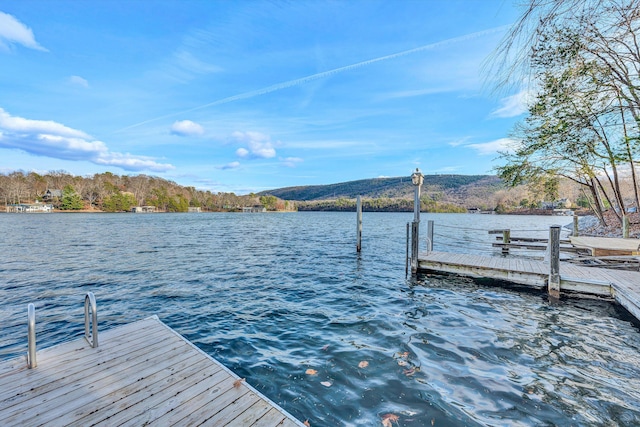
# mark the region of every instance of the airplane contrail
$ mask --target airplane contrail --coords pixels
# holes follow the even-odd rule
[[[437,48],[445,45],[473,39],[482,36],[502,31],[510,27],[510,24],[490,29],[472,33],[462,36],[452,38],[404,51],[368,60],[322,72],[314,74],[304,77],[279,83],[252,91],[228,97],[182,111],[168,114],[150,119],[116,130],[115,133],[120,132],[141,126],[148,123],[215,106],[267,94],[276,91],[296,86],[344,72],[379,62],[385,61],[423,51]]]

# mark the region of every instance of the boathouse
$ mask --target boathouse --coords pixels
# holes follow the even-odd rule
[[[53,206],[49,204],[35,203],[37,204],[12,204],[6,206],[6,213],[49,213],[53,211]]]
[[[262,205],[257,205],[255,206],[247,207],[243,207],[242,210],[243,213],[262,213],[267,211],[265,207]]]
[[[156,207],[154,206],[137,206],[135,207],[134,207],[130,210],[134,213],[152,213],[156,212]]]

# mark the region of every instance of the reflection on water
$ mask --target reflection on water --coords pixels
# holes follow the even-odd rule
[[[573,299],[550,303],[544,295],[450,276],[422,276],[412,281],[404,278],[405,226],[411,214],[364,214],[363,253],[355,254],[355,213],[296,213],[292,214],[58,215],[0,215],[6,251],[0,260],[0,358],[16,357],[26,351],[26,303],[36,303],[40,348],[83,335],[83,294],[90,289],[96,294],[101,329],[108,328],[155,314],[301,420],[309,419],[311,425],[378,425],[390,413],[400,426],[451,425],[640,425],[640,333],[627,314],[609,302]],[[439,224],[459,227],[434,244],[463,247],[467,238],[490,241],[491,237],[474,229],[504,228],[544,230],[557,219],[549,218],[456,215],[423,215]]]

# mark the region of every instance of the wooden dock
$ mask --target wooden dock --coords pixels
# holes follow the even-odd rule
[[[144,320],[99,333],[99,347],[93,348],[83,339],[54,346],[37,352],[37,367],[29,370],[23,357],[0,363],[0,426],[40,426],[146,425],[261,426],[303,426],[303,424],[261,394],[224,366],[212,358],[153,316]]]
[[[631,238],[589,237],[591,236],[574,236],[570,238],[572,246],[581,249],[589,250],[592,256],[605,256],[628,255],[640,255],[640,243],[639,239]]]
[[[441,252],[420,253],[418,260],[418,271],[427,272],[444,272],[473,277],[481,277],[507,281],[539,289],[547,289],[549,277],[549,264],[543,261],[529,260],[522,258],[487,256]],[[560,291],[595,295],[613,298],[624,307],[635,317],[640,320],[640,272],[615,270],[592,267],[583,267],[561,261],[560,266]]]

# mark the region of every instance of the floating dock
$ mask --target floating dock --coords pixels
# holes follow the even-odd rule
[[[99,346],[93,349],[84,338],[37,351],[37,367],[29,369],[23,357],[0,363],[0,425],[57,426],[176,425],[231,426],[303,426],[303,424],[245,382],[227,368],[212,358],[153,316],[144,320],[101,332]]]
[[[444,252],[419,253],[418,260],[418,271],[425,272],[443,272],[457,274],[464,276],[486,278],[507,281],[539,289],[547,289],[550,272],[549,262],[510,257],[485,256]],[[629,311],[636,319],[640,320],[640,272],[615,270],[593,267],[584,267],[565,262],[560,262],[560,291],[595,295],[612,298]]]
[[[579,236],[570,237],[571,243],[574,247],[590,251],[591,255],[595,256],[640,255],[640,240],[633,238],[619,238],[601,237]]]

